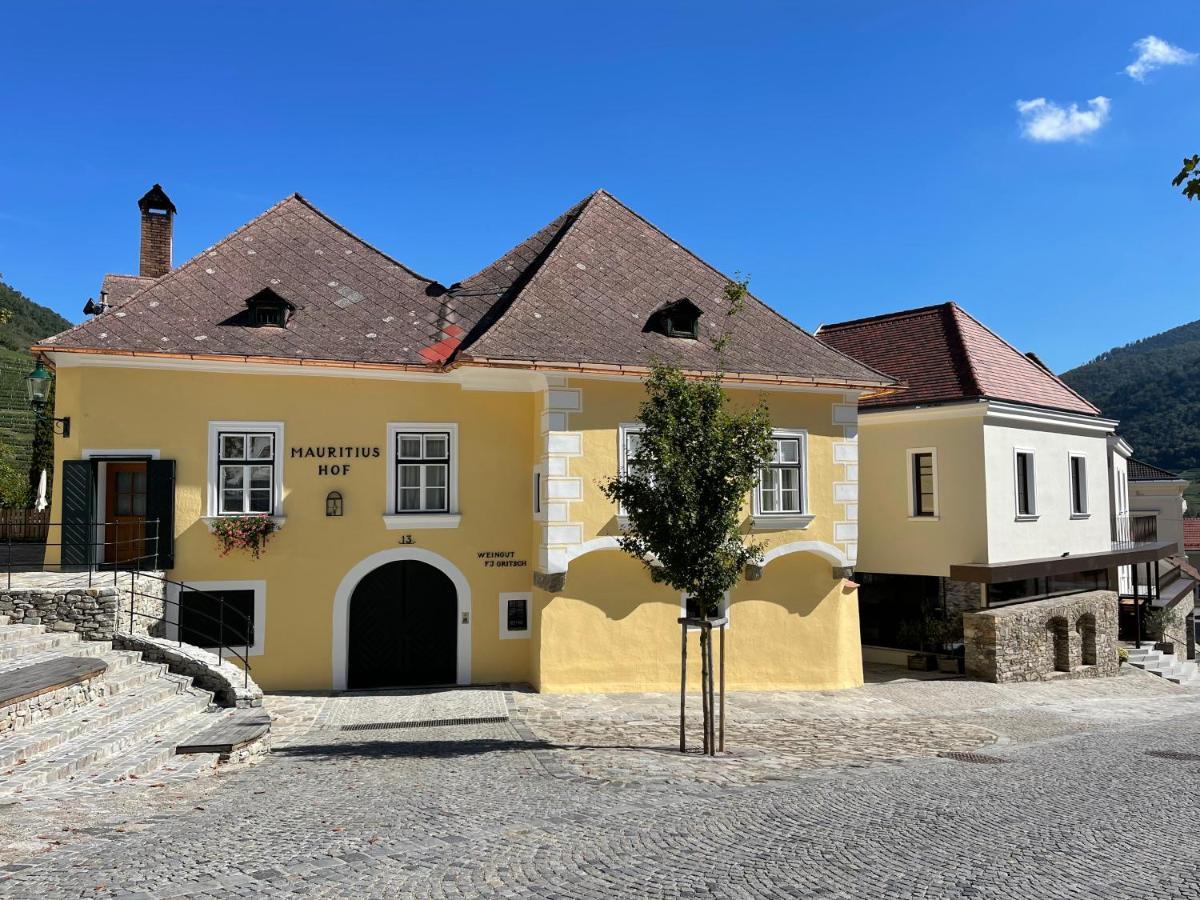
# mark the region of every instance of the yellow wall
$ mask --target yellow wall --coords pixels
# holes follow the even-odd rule
[[[533,684],[543,692],[678,690],[680,674],[680,593],[649,581],[639,563],[618,551],[602,551],[583,556],[572,564],[564,590],[555,596],[538,591],[535,601],[540,658],[533,671]],[[832,578],[830,564],[811,554],[794,554],[768,564],[760,581],[740,583],[731,593],[727,642],[727,686],[734,690],[833,689],[862,686],[862,666],[856,590],[845,588],[843,580]],[[689,671],[692,689],[699,689],[698,639],[694,633],[689,640]]]
[[[531,681],[544,690],[666,690],[678,684],[679,594],[650,582],[638,563],[613,550],[583,555],[571,562],[564,591],[554,597],[535,590],[529,639],[499,639],[499,593],[531,591],[545,523],[534,523],[531,474],[547,453],[542,424],[547,392],[466,391],[448,376],[436,382],[343,377],[64,366],[58,369],[58,412],[72,417],[72,436],[57,443],[57,460],[81,458],[84,450],[153,449],[177,463],[176,564],[169,577],[184,581],[267,580],[264,654],[252,659],[253,676],[266,689],[328,689],[333,681],[333,597],[346,573],[371,554],[399,547],[402,533],[384,527],[388,422],[456,422],[459,426],[459,528],[411,530],[415,547],[434,552],[458,568],[472,586],[471,681]],[[733,595],[729,683],[736,688],[833,688],[861,684],[856,595],[834,577],[830,561],[807,553],[779,558],[766,567],[761,581],[739,584]],[[210,420],[283,422],[284,524],[258,561],[238,551],[222,559],[206,523]],[[569,413],[564,430],[581,433],[583,456],[571,458],[569,475],[582,481],[582,498],[569,505],[569,521],[583,523],[582,540],[617,533],[616,510],[600,493],[599,483],[617,470],[617,425],[635,420],[643,390],[637,383],[574,379],[566,387],[581,391],[579,410]],[[840,394],[733,391],[736,404],[749,405],[765,395],[777,427],[808,429],[808,495],[814,520],[806,530],[758,534],[770,546],[798,540],[834,543],[834,523],[845,511],[833,501],[832,483],[844,475],[832,452],[844,431],[831,417]],[[346,476],[319,476],[316,467],[326,460],[291,458],[291,448],[330,445],[380,447],[379,458],[352,459]],[[522,568],[487,568],[478,553],[509,550],[529,564]],[[340,490],[346,509],[341,519],[324,516],[326,493]],[[57,491],[52,516],[62,516]]]
[[[859,570],[864,572],[948,576],[950,563],[987,562],[988,541],[984,485],[984,430],[978,417],[932,418],[921,421],[894,421],[869,412],[860,417],[860,490],[865,499],[860,524]],[[933,448],[937,450],[938,517],[931,520],[910,518],[908,449]]]

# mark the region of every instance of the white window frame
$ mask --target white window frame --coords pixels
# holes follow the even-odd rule
[[[618,472],[621,477],[626,476],[628,469],[627,438],[629,434],[641,434],[644,430],[644,425],[638,421],[630,423],[620,423],[618,427],[618,446],[617,450],[618,464]],[[621,524],[627,523],[627,511],[619,504],[618,509],[618,519]]]
[[[407,422],[403,423],[388,423],[386,430],[387,463],[384,523],[388,530],[406,530],[444,528],[457,528],[461,522],[461,515],[459,511],[459,423]],[[398,458],[397,439],[401,433],[436,433],[448,434],[449,450],[447,512],[404,512],[397,509],[396,498]]]
[[[499,636],[501,640],[518,639],[529,639],[532,628],[532,592],[500,592],[499,597]],[[507,609],[509,601],[524,600],[526,605],[526,629],[522,631],[512,631],[508,629]]]
[[[274,439],[273,486],[273,497],[272,508],[269,515],[282,525],[284,492],[284,423],[278,422],[220,420],[208,422],[207,519],[213,519],[236,515],[256,515],[261,513],[231,513],[222,515],[219,511],[220,507],[219,463],[220,457],[219,437],[222,432],[248,432],[271,433]]]
[[[1068,455],[1068,472],[1069,508],[1072,519],[1085,519],[1090,517],[1090,508],[1088,492],[1087,454],[1071,452]],[[1075,467],[1075,460],[1081,461],[1082,488],[1081,495],[1083,508],[1078,511],[1075,507],[1075,481],[1074,477]]]
[[[1015,519],[1019,521],[1032,521],[1038,519],[1037,475],[1036,452],[1029,448],[1013,448],[1013,477]],[[1018,473],[1018,459],[1023,453],[1030,457],[1029,470],[1029,488],[1030,510],[1025,513],[1021,513],[1020,502],[1020,485]]]
[[[908,520],[913,521],[938,521],[940,516],[938,466],[937,447],[925,447],[923,448],[911,448],[906,451],[906,477],[908,496]],[[915,457],[924,454],[930,454],[932,464],[933,498],[933,511],[931,515],[918,515],[916,511],[918,494],[915,475]]]
[[[721,630],[728,630],[730,623],[731,591],[726,591],[722,599],[720,606],[720,615],[726,619],[725,625],[721,626]],[[680,595],[680,618],[687,618],[687,600],[691,594],[683,591]],[[689,626],[686,628],[690,632],[695,632],[700,630],[698,626]]]
[[[254,642],[250,647],[247,656],[262,656],[265,652],[266,614],[266,600],[267,582],[263,580],[243,580],[193,581],[189,580],[184,583],[186,587],[202,591],[250,590],[254,591],[253,612]],[[180,585],[175,583],[167,583],[165,618],[166,638],[170,641],[179,641],[179,609]],[[202,648],[215,652],[217,648]],[[240,650],[239,646],[230,648]]]
[[[752,489],[752,522],[755,530],[795,530],[807,528],[815,517],[810,508],[809,478],[808,433],[806,429],[782,428],[772,428],[771,439],[797,440],[800,472],[800,511],[764,512],[761,508],[761,471],[757,476],[755,485]]]

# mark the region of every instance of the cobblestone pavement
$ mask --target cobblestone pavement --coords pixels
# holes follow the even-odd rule
[[[587,713],[599,705],[627,739],[640,741],[670,732],[660,720],[671,699],[662,696],[549,698],[513,691],[506,695],[514,720],[442,727],[341,730],[344,725],[413,722],[415,717],[490,718],[504,691],[449,692],[433,701],[409,695],[268,697],[279,724],[274,754],[264,763],[205,779],[163,779],[36,798],[0,811],[0,844],[16,835],[27,842],[0,872],[0,897],[167,896],[534,897],[1187,897],[1200,896],[1200,839],[1189,825],[1200,811],[1200,697],[1137,672],[1114,680],[1000,687],[963,681],[878,683],[840,694],[731,696],[730,734],[775,746],[768,734],[796,732],[818,747],[805,718],[842,723],[829,743],[846,745],[842,759],[750,777],[711,780],[654,768],[653,760],[680,760],[664,751],[562,743],[558,737],[592,738]],[[986,731],[982,753],[1003,762],[985,765],[930,756],[937,746],[908,726],[937,722],[948,739]],[[901,728],[907,742],[884,764],[859,752],[856,724],[874,735]],[[606,779],[581,752],[647,759]],[[684,759],[690,768],[758,771],[755,754],[725,760]]]

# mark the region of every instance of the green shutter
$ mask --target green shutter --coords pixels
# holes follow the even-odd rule
[[[162,570],[174,568],[174,538],[175,460],[150,460],[147,464],[147,523],[146,527],[147,541],[147,555],[158,560],[150,563],[153,568]]]
[[[62,466],[62,483],[59,488],[62,499],[62,531],[61,563],[64,567],[90,566],[95,560],[95,487],[93,473],[93,463],[89,460],[64,460]]]

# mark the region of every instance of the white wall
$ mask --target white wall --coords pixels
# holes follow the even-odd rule
[[[1026,421],[1019,424],[1003,424],[989,418],[984,426],[984,442],[987,500],[988,562],[999,562],[1111,550],[1111,507],[1106,434],[1100,430],[1077,430],[1067,423]],[[1017,517],[1015,455],[1017,448],[1034,452],[1036,518],[1025,520]],[[1086,456],[1088,514],[1084,517],[1072,516],[1070,489],[1070,457],[1074,453]]]
[[[1148,512],[1157,514],[1157,527],[1158,541],[1175,541],[1178,546],[1178,552],[1183,552],[1183,533],[1182,522],[1186,505],[1182,495],[1187,485],[1184,481],[1165,481],[1143,482],[1134,481],[1129,484],[1129,502],[1131,513]]]

